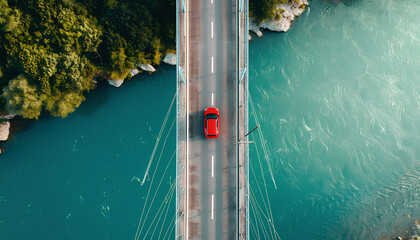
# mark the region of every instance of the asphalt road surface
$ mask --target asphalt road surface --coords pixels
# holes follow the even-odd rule
[[[186,77],[187,85],[187,166],[187,220],[186,225],[187,239],[206,239],[211,240],[236,239],[237,235],[237,174],[236,170],[237,152],[237,48],[236,38],[237,14],[236,0],[188,0],[187,5],[187,31],[186,35],[187,67]],[[216,139],[205,139],[204,134],[204,110],[209,107],[217,107],[220,112],[220,136]]]

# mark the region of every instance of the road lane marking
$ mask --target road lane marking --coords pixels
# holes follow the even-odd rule
[[[215,72],[214,71],[214,58],[212,55],[211,60],[211,73]]]
[[[211,38],[213,38],[213,27],[214,23],[215,22],[211,21]]]
[[[189,95],[189,86],[188,82],[189,78],[187,72],[188,74],[189,68],[189,37],[187,37],[189,34],[189,30],[187,27],[189,23],[189,12],[188,14],[189,8],[188,1],[186,1],[186,5],[185,8],[186,10],[184,22],[184,26],[185,48],[186,46],[185,56],[186,66],[185,64],[186,78],[186,92],[185,99],[187,99],[186,104],[186,123],[187,127],[186,134],[186,155],[185,164],[186,168],[185,172],[186,178],[185,195],[185,199],[184,199],[186,207],[186,214],[185,219],[189,220],[189,200],[188,202],[189,196],[189,179],[188,175],[189,173],[188,169],[189,163],[189,156],[188,152],[190,147],[189,144],[189,108],[189,103],[188,99]],[[186,221],[186,225],[185,236],[186,239],[189,239],[189,221]]]
[[[211,215],[211,219],[214,219],[214,196],[212,193],[212,198],[211,205],[212,203],[211,212],[212,210]]]
[[[213,106],[214,104],[214,93],[212,93],[212,102],[211,100]]]
[[[212,174],[211,174],[213,178],[214,176],[214,156],[212,156]]]
[[[212,5],[213,4],[213,0],[211,0]]]

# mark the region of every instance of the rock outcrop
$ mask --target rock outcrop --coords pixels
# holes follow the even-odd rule
[[[139,66],[141,70],[149,72],[155,72],[156,70],[152,65],[148,64],[140,64]]]
[[[156,70],[152,65],[146,64],[140,64],[139,66],[141,70],[151,72],[155,72]],[[114,80],[109,79],[108,82],[111,86],[118,87],[119,87],[124,83],[124,79],[120,79]],[[141,71],[136,68],[132,68],[129,73],[131,78],[132,77],[138,75],[140,72]]]
[[[9,137],[10,123],[9,121],[5,121],[7,122],[0,123],[0,141],[6,141],[8,138]]]
[[[125,79],[118,79],[116,80],[108,80],[108,82],[111,86],[118,87],[119,87],[123,84],[124,80]]]
[[[177,61],[177,57],[176,54],[172,53],[167,53],[169,54],[166,54],[163,60],[164,63],[171,65],[176,65]]]
[[[14,114],[7,114],[5,115],[1,115],[0,118],[1,119],[11,120],[12,119],[16,116],[18,115]]]
[[[262,31],[260,30],[261,26],[262,25],[257,25],[253,20],[255,19],[250,19],[249,22],[249,31],[251,31],[255,33],[258,37],[262,37],[263,35]]]
[[[276,16],[271,20],[262,22],[261,24],[254,23],[254,19],[250,19],[249,30],[255,33],[259,37],[263,36],[261,29],[267,29],[272,31],[283,32],[289,30],[295,18],[300,16],[305,10],[305,9],[309,4],[308,0],[301,0],[299,1],[294,1],[293,3],[281,4],[276,7]]]
[[[139,74],[140,71],[136,68],[132,69],[130,71],[131,78],[132,77],[136,75]]]

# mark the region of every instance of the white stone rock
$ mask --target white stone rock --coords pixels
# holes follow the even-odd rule
[[[125,79],[118,79],[116,80],[108,80],[108,83],[113,86],[115,87],[119,87],[123,84],[124,80]]]
[[[92,81],[95,85],[96,84],[98,83],[98,79],[101,79],[101,76],[99,75],[94,75],[96,76],[93,76]]]
[[[420,220],[418,219],[417,218],[414,222],[414,226],[415,226],[417,231],[420,231]]]
[[[140,64],[139,66],[143,71],[154,72],[157,70],[151,65],[149,64]]]
[[[286,12],[284,13],[283,13],[281,18],[277,21],[278,20],[266,21],[261,24],[262,29],[263,28],[272,31],[284,32],[290,29],[292,21],[294,20],[294,15],[289,13],[290,12]]]
[[[8,121],[5,122],[0,124],[0,141],[6,141],[8,139],[10,127],[10,122]]]
[[[248,40],[251,41],[252,39],[252,37],[249,33],[248,35]]]
[[[135,76],[135,75],[139,74],[140,71],[136,68],[130,70],[131,77]]]
[[[172,53],[167,53],[169,54],[166,54],[163,60],[164,63],[171,65],[176,65],[177,63],[177,55]]]
[[[306,9],[300,8],[300,4],[309,5],[309,2],[306,0],[301,0],[301,3],[295,2],[291,4],[281,4],[276,7],[278,13],[282,12],[280,20],[273,19],[268,21],[264,21],[262,24],[258,25],[253,22],[254,19],[250,19],[249,29],[255,33],[260,37],[262,36],[261,28],[279,32],[284,32],[290,29],[291,25],[295,18],[300,16]]]
[[[0,116],[0,119],[5,119],[10,120],[14,118],[14,117],[18,115],[15,114],[6,114],[8,115],[4,115]]]
[[[260,29],[261,26],[258,25],[254,23],[254,20],[253,22],[254,19],[250,19],[249,22],[249,30],[255,33],[258,37],[262,37],[263,35],[262,31]]]

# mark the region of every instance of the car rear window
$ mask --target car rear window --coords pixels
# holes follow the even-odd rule
[[[210,119],[217,119],[217,115],[215,114],[209,114],[205,116],[207,117],[205,118]]]

